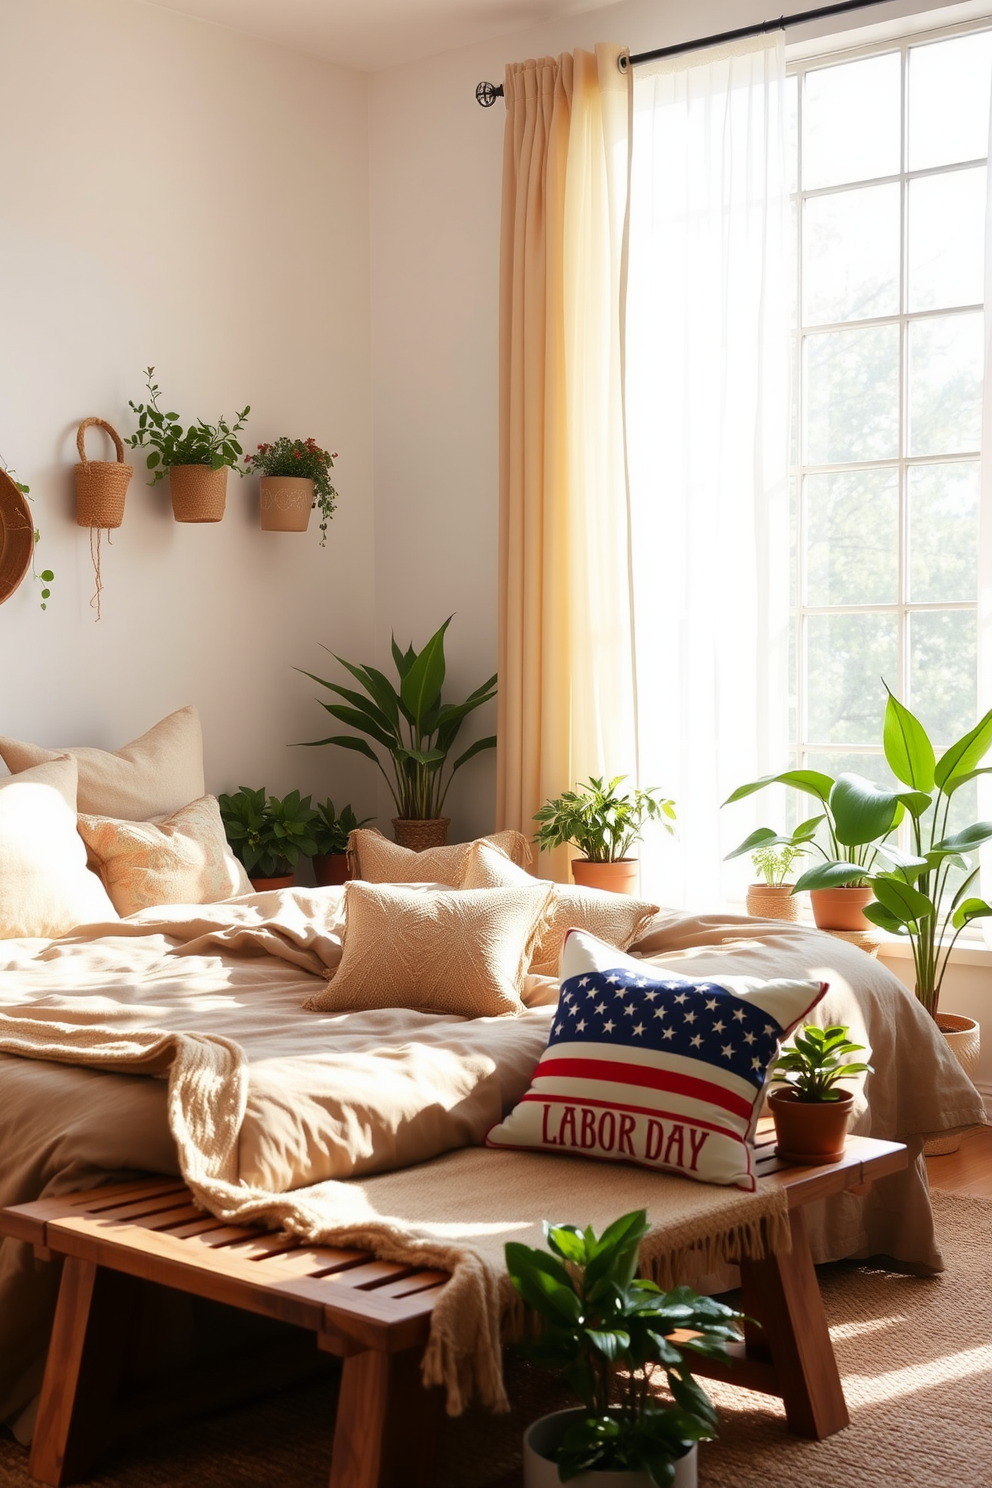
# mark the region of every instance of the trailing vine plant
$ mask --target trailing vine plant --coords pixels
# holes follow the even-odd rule
[[[33,527],[33,538],[31,558],[31,566],[32,578],[42,585],[40,596],[40,606],[42,610],[47,610],[47,602],[51,595],[51,585],[54,580],[54,572],[48,567],[39,573],[35,564],[35,549],[42,536],[37,527]],[[33,502],[28,485],[17,480],[15,471],[8,466],[2,454],[0,454],[0,464],[19,492]]]

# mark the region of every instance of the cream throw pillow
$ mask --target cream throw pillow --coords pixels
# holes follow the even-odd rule
[[[460,887],[472,843],[461,843],[417,852],[396,844],[374,829],[358,829],[349,836],[348,850],[354,864],[356,878],[375,883],[400,883],[427,882]],[[530,850],[524,835],[514,831],[504,831],[479,840],[493,844],[517,865],[531,860]]]
[[[375,885],[353,880],[345,887],[345,924],[343,956],[326,989],[303,1004],[316,1011],[405,1007],[413,1010],[484,1018],[522,1012],[520,994],[523,978],[551,896],[547,887],[535,884],[526,887],[486,890],[418,889],[402,885]]]
[[[659,906],[627,896],[591,888],[554,885],[548,925],[540,939],[529,968],[530,974],[557,977],[559,973],[559,960],[566,933],[571,928],[584,930],[620,950],[625,950],[643,934]],[[482,838],[471,846],[461,887],[465,890],[537,883],[529,873],[517,866],[489,842]]]
[[[159,824],[80,814],[77,827],[118,913],[123,916],[157,905],[215,903],[253,890],[244,868],[229,849],[215,797],[206,796],[190,803]]]
[[[85,849],[76,830],[76,762],[67,755],[0,780],[0,938],[61,936],[86,923],[118,920],[118,916],[98,877],[87,869]]]
[[[202,732],[196,708],[189,706],[172,713],[134,741],[114,753],[95,748],[71,746],[49,749],[0,736],[0,755],[11,772],[15,774],[65,755],[72,755],[78,763],[77,807],[81,812],[134,821],[166,816],[205,794],[202,754]]]

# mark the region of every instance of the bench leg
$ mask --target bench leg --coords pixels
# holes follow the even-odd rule
[[[106,1442],[108,1425],[117,1390],[124,1345],[132,1314],[136,1286],[132,1278],[72,1257],[65,1259],[51,1342],[49,1349],[29,1465],[30,1476],[55,1488],[83,1479]]]
[[[818,1441],[849,1425],[849,1418],[807,1238],[802,1209],[791,1212],[792,1250],[788,1255],[773,1255],[761,1261],[741,1260],[742,1309],[763,1324],[763,1343],[771,1357],[791,1431]]]
[[[423,1488],[432,1488],[435,1481],[433,1468],[438,1427],[443,1405],[443,1391],[423,1389],[420,1377],[421,1349],[394,1354],[368,1351],[344,1358],[334,1438],[329,1488]]]

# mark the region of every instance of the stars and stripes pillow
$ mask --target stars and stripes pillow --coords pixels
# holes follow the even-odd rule
[[[693,979],[664,971],[621,953],[579,930],[567,935],[561,959],[561,993],[549,1041],[525,1096],[509,1115],[486,1135],[487,1146],[530,1149],[636,1163],[701,1181],[755,1189],[750,1145],[761,1104],[766,1074],[783,1041],[827,991],[825,982],[729,976]]]

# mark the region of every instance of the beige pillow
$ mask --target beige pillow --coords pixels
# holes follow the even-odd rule
[[[85,849],[76,830],[76,762],[66,755],[0,780],[0,938],[63,936],[79,925],[119,918],[98,877],[87,869]]]
[[[628,896],[591,888],[555,885],[548,924],[534,953],[529,969],[530,974],[557,977],[561,951],[566,932],[571,928],[584,930],[619,950],[625,950],[643,934],[659,906]],[[471,844],[462,885],[465,890],[534,883],[532,876],[512,862],[489,842],[483,839]]]
[[[0,736],[0,756],[13,774],[68,754],[76,759],[78,766],[77,808],[83,812],[133,821],[168,815],[205,794],[202,755],[202,734],[197,710],[190,705],[169,715],[144,734],[114,753],[91,747],[71,746],[49,749]]]
[[[375,829],[358,829],[350,834],[348,848],[354,867],[354,878],[374,883],[397,883],[428,882],[460,887],[472,843],[461,843],[417,852],[394,843]],[[523,835],[514,831],[504,831],[479,840],[494,843],[512,862],[520,864],[531,859],[530,849]]]
[[[190,803],[159,824],[79,814],[78,830],[119,914],[125,916],[151,906],[174,904],[207,904],[253,891],[244,868],[229,849],[215,797],[206,796]]]
[[[377,885],[354,881],[346,885],[344,947],[340,965],[329,977],[329,987],[303,1004],[311,1010],[401,1008],[471,1017],[488,1017],[522,1012],[520,989],[551,895],[547,887],[535,883],[525,887],[487,890],[418,889],[404,885]]]

